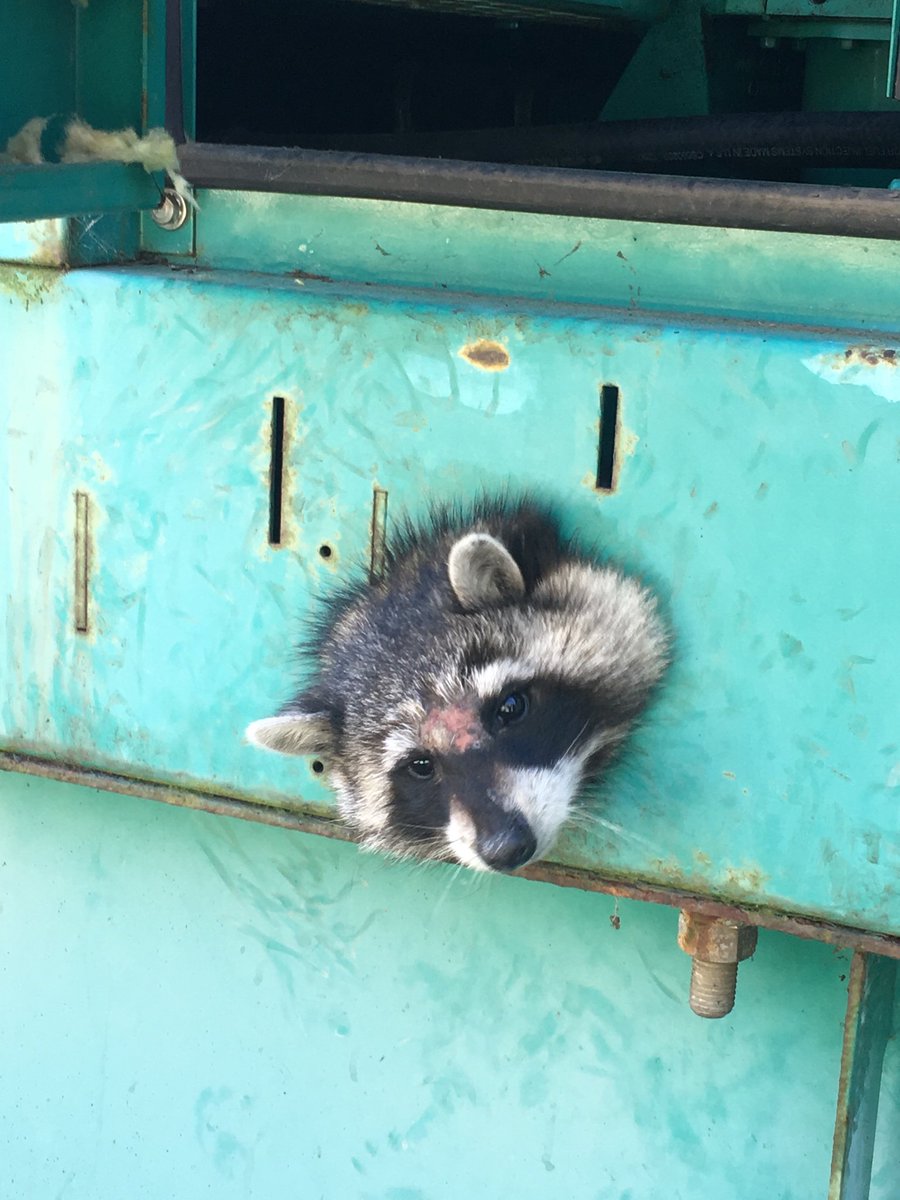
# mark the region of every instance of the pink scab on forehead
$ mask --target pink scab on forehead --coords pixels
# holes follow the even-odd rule
[[[429,709],[422,724],[420,734],[423,745],[428,748],[443,753],[461,753],[481,745],[485,735],[485,731],[475,708],[470,705],[459,704],[445,707],[437,707]]]

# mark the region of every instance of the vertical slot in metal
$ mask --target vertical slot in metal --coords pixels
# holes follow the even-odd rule
[[[285,429],[285,399],[276,395],[272,400],[269,487],[269,523],[268,540],[270,545],[279,546],[282,540],[282,515]]]
[[[375,486],[373,490],[373,500],[371,524],[371,538],[369,580],[373,584],[381,580],[385,570],[387,509],[388,494],[385,489]]]
[[[606,385],[601,386],[599,438],[596,483],[597,490],[609,492],[615,490],[616,478],[616,445],[618,422],[619,398],[619,388],[615,385]]]
[[[88,606],[90,566],[90,509],[88,492],[76,491],[74,495],[75,503],[74,589],[74,623],[76,632],[87,633],[89,626],[89,610]]]

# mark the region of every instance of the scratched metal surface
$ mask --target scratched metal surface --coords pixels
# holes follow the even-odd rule
[[[506,878],[479,879],[437,864],[425,869],[388,863],[354,846],[22,776],[0,775],[1,996],[5,1032],[0,1041],[0,1190],[5,1196],[86,1200],[222,1200],[300,1196],[307,1200],[456,1200],[463,1196],[558,1200],[698,1200],[825,1200],[849,954],[763,930],[756,958],[742,966],[736,1010],[721,1022],[701,1022],[686,1006],[689,959],[675,946],[675,912],[630,901],[619,904],[616,931],[612,898]],[[885,1134],[896,1129],[897,1096],[881,1100]],[[896,1173],[872,1193],[872,1200],[894,1200]]]
[[[563,499],[571,525],[657,583],[677,633],[677,663],[653,715],[598,804],[596,827],[565,838],[559,860],[608,873],[900,934],[896,817],[900,767],[894,712],[897,676],[895,512],[900,382],[891,344],[757,327],[654,319],[631,314],[330,287],[315,281],[148,270],[5,271],[0,296],[6,438],[3,489],[10,535],[1,542],[0,746],[284,805],[327,811],[330,795],[305,763],[264,756],[241,743],[241,729],[287,697],[296,671],[291,651],[315,596],[367,557],[373,484],[388,490],[390,510],[509,481],[543,487]],[[267,545],[270,402],[285,396],[289,434],[284,547]],[[593,490],[600,386],[620,387],[623,418],[618,489],[603,497]],[[74,492],[89,496],[91,548],[87,633],[73,630]],[[510,356],[506,369],[487,371],[460,353],[480,341],[497,342]]]

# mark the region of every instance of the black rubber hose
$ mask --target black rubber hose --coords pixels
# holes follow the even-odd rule
[[[767,160],[809,167],[900,167],[900,112],[780,112],[584,123],[563,125],[375,135],[340,134],[328,137],[304,138],[304,147],[433,158],[452,158],[473,161],[614,170],[668,170],[696,165]]]
[[[342,196],[490,209],[716,227],[771,230],[891,239],[900,239],[900,192],[884,189],[738,181],[646,174],[561,169],[287,149],[188,143],[178,148],[184,176],[196,187],[311,195]]]

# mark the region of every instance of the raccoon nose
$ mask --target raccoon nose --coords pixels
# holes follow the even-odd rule
[[[537,850],[536,838],[525,819],[514,814],[502,828],[479,834],[476,840],[476,849],[483,862],[491,869],[499,871],[511,871],[523,865],[531,859]]]

